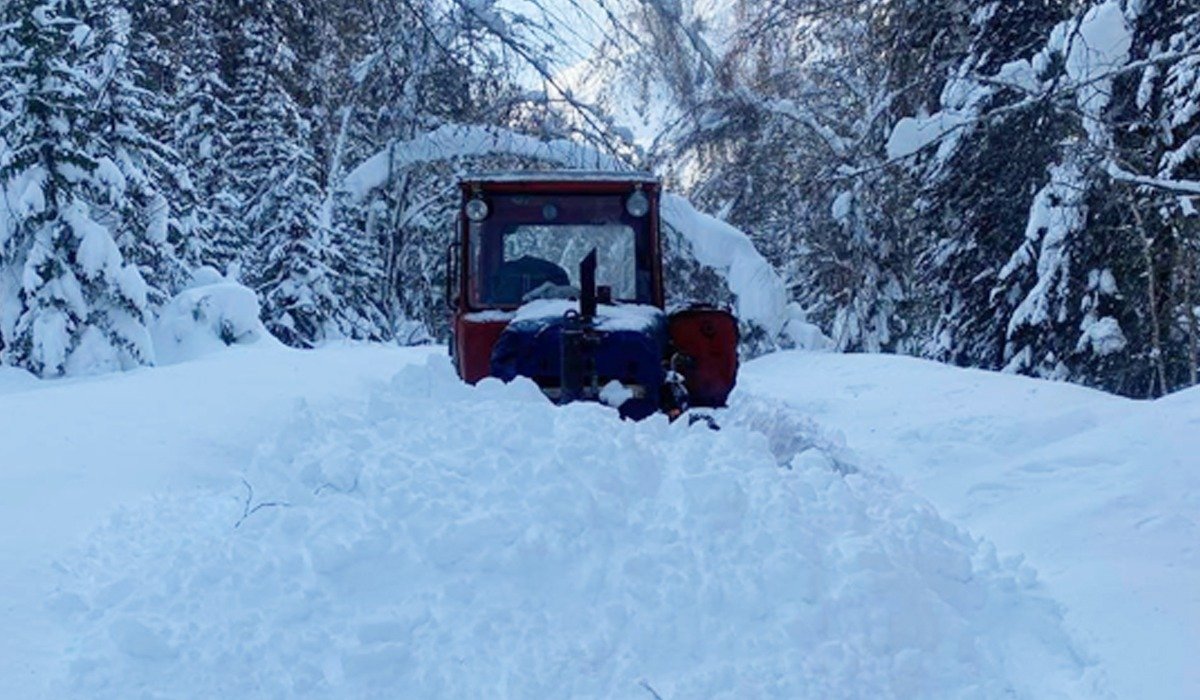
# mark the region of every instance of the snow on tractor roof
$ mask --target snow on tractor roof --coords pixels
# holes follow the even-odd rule
[[[554,170],[523,170],[508,171],[469,172],[460,179],[465,183],[561,182],[603,182],[656,184],[660,183],[660,178],[652,173],[637,171]]]

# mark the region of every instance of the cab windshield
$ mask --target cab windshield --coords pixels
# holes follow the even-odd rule
[[[472,267],[470,291],[473,306],[488,308],[515,308],[531,300],[550,298],[579,298],[579,263],[594,248],[597,253],[596,285],[610,287],[612,300],[652,304],[649,217],[634,218],[626,212],[623,195],[510,195],[489,196],[490,215],[484,221],[469,223]]]

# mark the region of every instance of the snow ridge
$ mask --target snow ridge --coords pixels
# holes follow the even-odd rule
[[[789,425],[790,444],[744,427],[770,413],[747,409],[719,432],[659,418],[628,424],[600,405],[550,406],[532,383],[462,385],[441,357],[405,369],[361,405],[319,415],[302,408],[289,428],[263,448],[241,482],[213,495],[179,494],[123,511],[64,570],[54,609],[77,632],[65,693],[84,696],[393,697],[399,690],[412,697],[639,697],[649,689],[662,697],[1059,697],[1099,694],[1099,680],[1062,629],[1060,610],[1041,593],[1030,569],[997,560],[993,549],[943,521],[931,507],[876,472],[850,466],[825,435],[806,435],[803,421]],[[802,450],[781,469],[779,456]]]

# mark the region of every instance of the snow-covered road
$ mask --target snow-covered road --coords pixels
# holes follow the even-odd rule
[[[275,347],[242,348],[175,366],[107,377],[41,384],[14,373],[1,373],[0,629],[0,697],[30,697],[541,696],[646,697],[1102,697],[1110,685],[1119,697],[1190,697],[1198,687],[1186,660],[1198,656],[1195,435],[1200,393],[1143,405],[1072,387],[948,368],[902,358],[780,354],[748,364],[736,404],[719,433],[654,420],[623,424],[601,406],[550,407],[530,385],[463,387],[437,350],[358,346],[302,353]]]
[[[1200,698],[1200,529],[1200,389],[1152,402],[1136,402],[1071,385],[948,367],[918,360],[891,356],[782,353],[751,362],[742,375],[742,387],[748,394],[780,398],[827,429],[839,431],[865,462],[884,467],[932,502],[947,519],[995,543],[1001,552],[1023,554],[1065,609],[1069,629],[1099,659],[1118,698]]]

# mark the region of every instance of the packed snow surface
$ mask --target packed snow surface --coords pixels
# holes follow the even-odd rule
[[[4,465],[15,486],[2,516],[3,555],[21,566],[3,572],[5,643],[0,694],[12,697],[614,697],[1102,697],[1104,674],[1063,628],[1060,608],[1029,568],[947,522],[929,504],[798,413],[743,391],[717,431],[659,417],[632,424],[596,403],[554,408],[531,382],[460,384],[439,352],[346,346],[304,353],[252,345],[166,368],[37,386],[5,382],[3,442],[18,461]]]
[[[1132,401],[1072,385],[949,367],[902,357],[781,352],[747,364],[739,378],[744,392],[783,400],[826,430],[842,434],[865,464],[880,464],[933,503],[948,520],[994,542],[1002,553],[1023,554],[1053,597],[1064,605],[1068,627],[1102,665],[1117,698],[1187,699],[1200,697],[1200,486],[1200,390],[1194,389],[1154,402]]]

